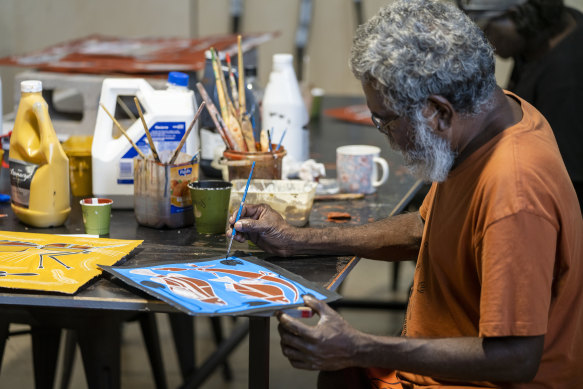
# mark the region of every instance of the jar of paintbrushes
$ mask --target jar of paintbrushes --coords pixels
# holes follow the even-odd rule
[[[226,147],[222,157],[218,162],[220,167],[224,168],[223,178],[229,180],[248,177],[252,163],[256,162],[254,178],[282,179],[282,160],[287,151],[281,146],[281,142],[277,143],[272,142],[267,131],[254,129],[250,115],[247,111],[245,88],[243,57],[241,47],[241,37],[238,36],[238,77],[236,77],[231,65],[230,56],[226,55],[228,68],[227,77],[222,70],[222,66],[219,55],[214,48],[210,49],[215,80],[218,108],[213,102],[202,83],[197,83],[197,88],[206,105],[207,110]]]

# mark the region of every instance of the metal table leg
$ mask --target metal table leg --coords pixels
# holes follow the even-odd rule
[[[269,387],[269,359],[270,317],[250,317],[249,320],[249,381],[249,388],[257,389]]]

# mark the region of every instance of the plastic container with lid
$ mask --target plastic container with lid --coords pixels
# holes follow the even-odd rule
[[[21,96],[10,141],[9,159],[12,209],[19,220],[28,225],[41,228],[62,225],[66,220],[70,212],[69,169],[69,161],[58,139],[49,116],[48,106],[42,95],[42,82],[37,80],[28,80],[21,83]]]
[[[155,90],[146,80],[137,78],[108,78],[103,81],[100,101],[112,115],[117,116],[115,111],[117,98],[136,96],[141,104],[144,118],[162,163],[168,162],[194,117],[197,107],[193,91],[188,88],[188,75],[177,72],[169,72],[167,88],[162,90]],[[133,208],[134,183],[133,160],[138,154],[125,137],[117,131],[111,119],[103,109],[99,109],[97,118],[92,147],[92,180],[93,192],[96,197],[106,197],[114,200],[113,208]],[[151,153],[146,133],[139,117],[119,122],[125,126],[128,135],[145,156]],[[199,151],[198,123],[196,123],[181,151],[193,157]],[[129,106],[134,106],[133,98]]]
[[[286,221],[292,225],[300,227],[307,224],[314,200],[317,183],[299,180],[281,180],[259,179],[254,178],[250,184],[245,201],[248,204],[253,204],[266,203],[283,216]],[[231,214],[236,210],[240,203],[246,186],[247,179],[237,179],[232,181],[232,187],[229,205],[229,214]]]

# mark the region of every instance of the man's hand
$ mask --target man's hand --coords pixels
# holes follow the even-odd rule
[[[239,221],[235,225],[236,234],[234,239],[240,242],[244,242],[248,239],[265,251],[280,256],[289,256],[293,254],[294,250],[294,242],[292,238],[298,229],[290,225],[283,219],[281,215],[272,209],[269,205],[263,204],[254,205],[252,204],[244,204]],[[229,225],[232,226],[235,221],[237,212],[234,212],[229,219]],[[232,233],[232,228],[229,228],[226,233],[229,238]]]
[[[278,328],[281,338],[282,353],[287,357],[295,368],[311,370],[338,370],[354,365],[353,357],[356,351],[356,341],[360,333],[352,327],[335,311],[324,303],[307,294],[304,298],[306,306],[311,307],[321,318],[316,326],[309,326],[301,322],[301,320],[295,319],[284,313],[279,313],[277,317],[280,323]]]

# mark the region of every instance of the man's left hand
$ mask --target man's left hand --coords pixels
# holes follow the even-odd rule
[[[311,370],[338,370],[354,365],[353,359],[356,352],[356,341],[361,334],[347,323],[341,316],[324,302],[318,300],[307,294],[304,298],[305,304],[316,312],[321,317],[316,326],[310,326],[303,323],[299,320],[295,319],[284,313],[279,313],[277,317],[280,323],[278,328],[281,338],[282,353],[289,359],[291,364],[296,368]]]

